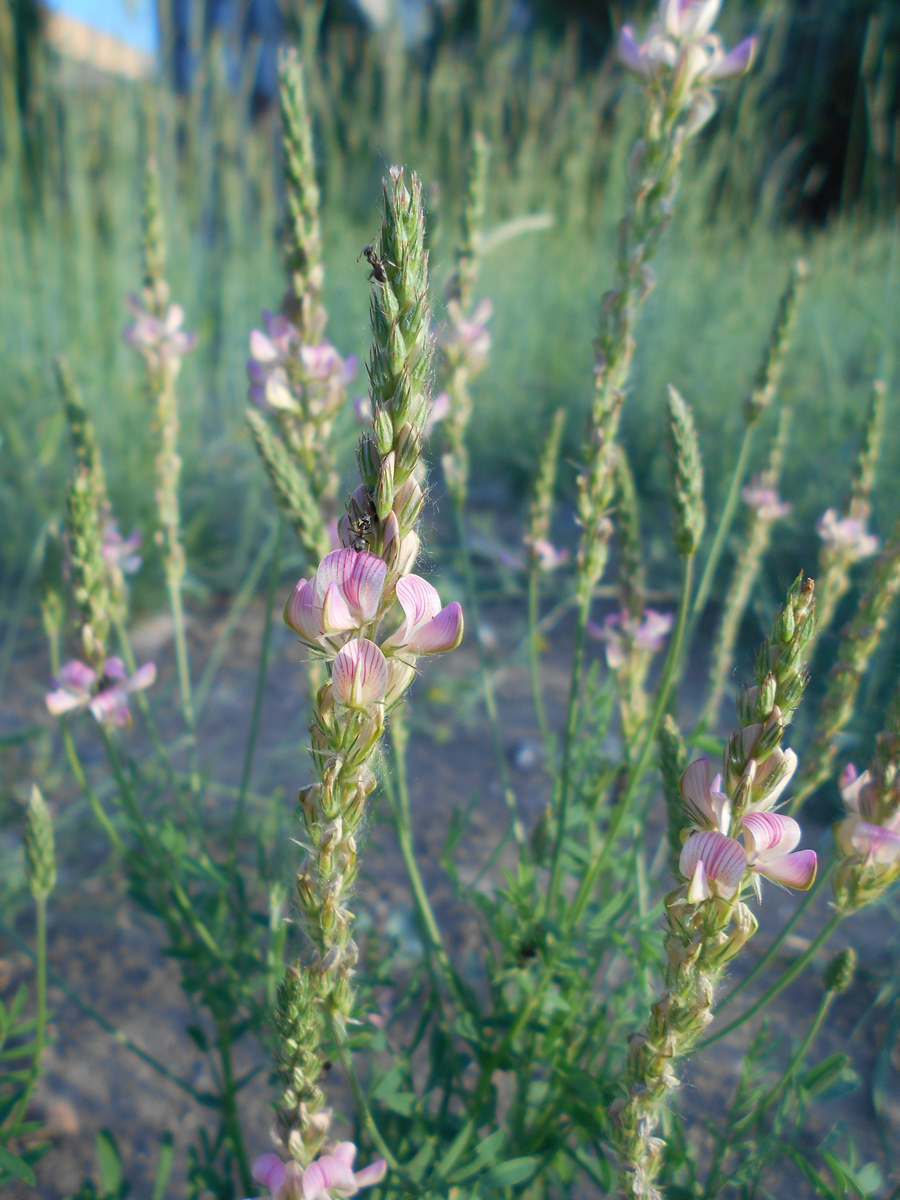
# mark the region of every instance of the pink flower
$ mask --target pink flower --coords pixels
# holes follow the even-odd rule
[[[196,335],[183,331],[184,311],[179,304],[171,304],[161,319],[147,310],[138,296],[133,294],[128,297],[127,304],[135,318],[132,324],[126,328],[123,335],[127,343],[144,356],[150,365],[155,368],[165,365],[176,367],[182,357],[196,346]]]
[[[526,541],[541,571],[549,573],[564,565],[569,560],[569,550],[562,548],[556,548],[548,540],[539,538],[532,542],[528,538]]]
[[[850,516],[840,519],[835,508],[830,508],[817,520],[816,531],[829,550],[851,562],[855,562],[875,554],[880,544],[878,537],[867,532],[865,521]]]
[[[455,649],[462,640],[464,624],[461,606],[455,601],[443,607],[437,590],[421,577],[410,575],[398,580],[396,594],[405,618],[395,633],[385,641],[384,646],[414,655],[446,652]]]
[[[627,663],[629,645],[640,652],[650,655],[657,653],[662,647],[674,621],[673,614],[663,614],[648,608],[639,622],[625,610],[608,615],[601,626],[589,621],[586,629],[591,636],[605,642],[607,663],[611,670],[619,670]]]
[[[745,503],[751,508],[755,510],[757,517],[764,521],[773,522],[788,515],[792,511],[793,505],[781,500],[776,489],[765,486],[757,480],[742,489],[741,496]]]
[[[352,356],[345,360],[327,340],[312,346],[302,344],[300,330],[283,315],[265,311],[264,316],[266,331],[252,330],[250,336],[250,357],[247,363],[251,401],[268,411],[297,413],[301,411],[301,398],[305,398],[311,412],[317,415],[333,408],[342,399],[344,387],[356,374],[356,359]]]
[[[682,848],[679,863],[679,871],[689,882],[687,900],[694,905],[715,896],[729,900],[739,888],[746,869],[746,857],[744,849],[738,841],[718,831],[696,833],[688,839]]]
[[[268,1189],[272,1200],[340,1200],[353,1195],[362,1188],[374,1185],[383,1179],[387,1169],[385,1161],[380,1158],[359,1172],[353,1172],[353,1165],[357,1151],[354,1142],[331,1144],[330,1152],[322,1155],[311,1163],[305,1170],[296,1162],[283,1163],[275,1154],[265,1154],[253,1163],[252,1176]]]
[[[648,80],[670,70],[679,70],[682,94],[717,81],[742,75],[748,71],[754,58],[756,45],[754,37],[746,39],[727,53],[719,37],[711,31],[722,0],[661,0],[658,19],[652,23],[643,42],[639,44],[632,26],[623,25],[617,43],[618,57],[627,69]],[[694,133],[713,113],[712,97],[705,99],[705,119],[699,119],[701,114],[691,114]]]
[[[794,851],[801,838],[801,829],[798,823],[790,817],[769,812],[751,812],[741,818],[748,866],[754,874],[754,886],[758,889],[757,876],[761,874],[775,881],[795,889],[808,890],[814,882],[817,868],[817,856],[813,850]]]
[[[681,779],[680,788],[685,809],[700,829],[714,829],[726,834],[730,826],[731,814],[731,803],[728,797],[722,790],[722,777],[718,773],[714,778],[711,787],[708,775],[708,762],[706,758],[701,758],[690,764]]]
[[[127,539],[123,539],[116,521],[110,518],[104,522],[101,549],[101,555],[109,567],[119,569],[125,574],[135,574],[142,564],[142,558],[136,552],[142,541],[141,532],[134,532]]]
[[[332,665],[332,685],[335,704],[356,709],[364,709],[385,699],[389,681],[387,660],[379,647],[373,641],[364,638],[348,642],[338,653]]]
[[[387,569],[383,560],[370,552],[341,549],[329,553],[320,563],[313,583],[303,578],[298,582],[284,609],[284,622],[305,641],[319,648],[331,648],[343,641],[341,636],[335,644],[333,636],[360,629],[378,615]]]
[[[900,855],[900,809],[886,817],[880,815],[877,789],[869,771],[858,774],[852,762],[844,768],[839,779],[840,794],[849,813],[836,827],[837,842],[844,854],[862,854],[867,865],[891,865]]]
[[[55,682],[58,687],[46,695],[45,700],[49,712],[53,715],[61,715],[87,707],[100,724],[122,727],[130,722],[130,716],[127,700],[127,694],[150,687],[156,679],[156,665],[151,662],[144,664],[130,678],[121,659],[116,656],[105,660],[98,690],[94,692],[97,674],[92,668],[77,660],[70,661],[62,667]]]

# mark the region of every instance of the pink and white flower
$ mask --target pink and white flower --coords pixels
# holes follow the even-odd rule
[[[816,531],[830,552],[850,562],[855,562],[873,555],[878,551],[880,542],[878,537],[867,532],[865,521],[851,516],[840,518],[836,509],[830,508],[817,520]]]
[[[765,485],[757,479],[742,489],[741,495],[744,503],[754,510],[758,518],[763,521],[773,522],[790,514],[793,508],[792,504],[781,500],[776,489]]]
[[[140,531],[133,532],[127,539],[123,538],[119,530],[117,521],[109,517],[103,524],[102,542],[100,548],[102,557],[110,568],[117,569],[126,574],[135,574],[142,565],[142,557],[136,553],[143,540]]]
[[[313,581],[299,580],[285,606],[284,622],[304,640],[317,648],[329,649],[345,640],[341,635],[360,629],[378,615],[387,569],[385,561],[370,552],[341,549],[329,553],[320,563]]]
[[[55,681],[56,689],[46,694],[45,701],[49,713],[58,716],[87,707],[100,724],[121,727],[131,722],[127,699],[128,694],[148,688],[155,682],[156,666],[151,662],[144,664],[130,678],[121,658],[111,657],[105,661],[99,681],[96,670],[77,660],[72,660],[61,668]]]
[[[731,899],[739,888],[745,872],[747,863],[743,846],[737,840],[717,831],[706,831],[692,835],[682,847],[679,863],[679,871],[689,882],[687,898],[690,903],[697,904],[714,896],[724,899]]]
[[[384,642],[384,647],[414,655],[441,653],[455,649],[461,642],[464,629],[462,609],[457,601],[443,607],[438,592],[430,583],[418,576],[409,575],[397,581],[396,594],[405,618],[395,633]]]
[[[379,1183],[384,1177],[388,1168],[382,1158],[355,1173],[353,1167],[357,1151],[355,1144],[349,1141],[330,1145],[330,1152],[319,1156],[305,1170],[295,1161],[285,1163],[273,1154],[263,1155],[254,1162],[252,1168],[252,1176],[267,1188],[272,1200],[340,1200],[353,1195],[361,1189]]]
[[[680,788],[685,808],[694,823],[701,829],[715,829],[722,833],[728,833],[731,819],[731,803],[729,798],[722,790],[722,775],[717,773],[710,786],[708,771],[708,759],[701,758],[690,764],[681,779]]]
[[[181,358],[196,346],[196,335],[182,330],[185,315],[182,306],[172,303],[167,309],[163,317],[158,317],[146,309],[140,297],[134,294],[128,296],[127,304],[135,319],[125,330],[123,335],[127,343],[144,356],[153,369],[165,366],[176,369]]]
[[[709,830],[692,835],[683,846],[679,864],[680,873],[688,882],[687,900],[691,903],[699,903],[714,896],[727,900],[734,897],[748,869],[758,896],[760,875],[799,890],[808,890],[814,881],[817,868],[817,857],[813,850],[794,851],[801,837],[800,825],[791,818],[779,814],[754,812],[746,814],[741,821],[744,843],[719,831]]]
[[[526,544],[529,548],[540,570],[549,573],[556,570],[567,562],[569,558],[569,551],[564,548],[557,548],[547,539],[539,538],[532,541],[526,537]]]
[[[265,311],[264,315],[265,331],[253,330],[250,335],[250,357],[247,363],[251,400],[268,411],[297,413],[301,411],[301,399],[304,394],[314,414],[324,411],[340,400],[344,388],[356,374],[356,359],[352,356],[344,360],[333,345],[326,341],[313,345],[304,345],[298,328],[291,323],[286,316]]]
[[[752,64],[756,47],[755,38],[747,38],[727,53],[720,38],[711,31],[721,5],[721,0],[661,0],[658,19],[652,23],[643,42],[638,42],[632,25],[623,25],[617,44],[618,57],[627,69],[644,78],[656,77],[670,70],[677,70],[685,93],[693,87],[700,87],[745,74]],[[700,125],[695,120],[695,131]]]
[[[362,638],[346,643],[338,653],[332,665],[332,686],[335,703],[342,706],[360,710],[384,701],[388,690],[389,676],[387,660],[379,647],[369,639]]]
[[[890,866],[900,857],[900,807],[892,814],[885,816],[879,813],[877,788],[869,771],[858,774],[852,762],[844,768],[839,779],[840,794],[849,813],[836,827],[837,843],[845,855],[858,854],[863,856],[867,865]]]
[[[600,626],[593,622],[588,622],[587,629],[589,635],[606,643],[606,659],[610,670],[618,670],[627,664],[629,646],[644,654],[653,655],[661,649],[672,627],[674,619],[672,614],[662,614],[652,609],[646,609],[641,620],[636,620],[626,610],[608,615]]]

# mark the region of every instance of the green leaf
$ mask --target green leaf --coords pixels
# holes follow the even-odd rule
[[[506,1187],[523,1182],[532,1176],[539,1161],[533,1157],[522,1157],[509,1160],[494,1167],[488,1172],[487,1182],[494,1187]]]
[[[117,1196],[121,1190],[124,1179],[120,1155],[112,1132],[104,1128],[99,1131],[96,1140],[96,1146],[98,1158],[98,1168],[102,1187],[106,1193]]]
[[[382,1102],[386,1107],[399,1114],[407,1117],[411,1116],[415,1108],[417,1099],[414,1093],[408,1092],[397,1092],[384,1098]]]
[[[398,1066],[394,1066],[379,1080],[372,1092],[373,1098],[382,1100],[400,1090],[403,1082],[403,1074],[402,1069]]]
[[[20,1158],[0,1144],[0,1170],[13,1178],[21,1180],[31,1187],[36,1187],[36,1179],[32,1168]]]
[[[167,1131],[161,1135],[159,1157],[152,1196],[152,1200],[163,1200],[166,1187],[172,1169],[174,1155],[172,1134]]]
[[[499,1129],[482,1141],[476,1150],[474,1158],[449,1177],[448,1182],[452,1185],[463,1181],[480,1172],[494,1161],[502,1145],[505,1135],[504,1130]]]

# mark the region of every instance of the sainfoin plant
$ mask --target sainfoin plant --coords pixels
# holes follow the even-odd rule
[[[183,599],[189,575],[180,511],[179,368],[198,342],[167,281],[159,167],[150,153],[144,178],[143,275],[124,336],[141,363],[154,442],[156,537],[122,536],[107,490],[98,436],[65,360],[56,365],[74,456],[64,532],[48,549],[41,604],[53,675],[44,698],[68,762],[136,902],[153,917],[196,1019],[189,1038],[207,1066],[208,1088],[177,1065],[142,1056],[208,1115],[177,1176],[163,1141],[154,1193],[203,1198],[447,1197],[620,1195],[637,1199],[774,1195],[794,1170],[821,1195],[867,1194],[852,1163],[799,1137],[814,1088],[833,1066],[809,1065],[831,1003],[852,982],[854,955],[842,950],[824,971],[824,998],[774,1065],[759,1033],[745,1052],[733,1101],[720,1113],[683,1113],[685,1072],[702,1073],[713,1044],[757,1016],[812,962],[843,921],[881,900],[900,876],[900,697],[890,706],[868,770],[845,761],[840,748],[900,584],[900,531],[881,542],[869,527],[886,392],[877,382],[849,501],[821,514],[821,584],[796,564],[751,665],[741,656],[739,630],[778,527],[793,511],[782,473],[792,427],[779,387],[808,268],[793,264],[744,411],[743,439],[714,518],[695,416],[675,380],[660,401],[660,439],[667,445],[672,556],[680,575],[677,599],[658,599],[649,586],[650,553],[621,429],[655,254],[675,210],[692,143],[716,114],[717,89],[751,70],[753,38],[727,51],[714,28],[721,0],[663,0],[648,31],[620,30],[618,57],[641,87],[643,126],[631,153],[613,277],[601,303],[590,413],[571,479],[561,449],[567,412],[556,412],[543,444],[521,547],[502,564],[527,576],[527,659],[547,784],[543,814],[529,822],[510,774],[470,535],[467,433],[479,410],[473,383],[491,356],[491,298],[478,295],[490,170],[487,141],[475,130],[459,247],[443,319],[434,317],[423,184],[413,169],[391,166],[383,183],[380,235],[364,252],[371,294],[367,397],[348,400],[356,365],[327,340],[318,188],[302,62],[293,52],[281,57],[285,294],[248,335],[248,424],[276,504],[266,611],[240,782],[223,814],[197,720],[212,682],[194,677]],[[479,936],[460,957],[438,918],[416,851],[407,749],[420,727],[418,675],[460,649],[467,635],[477,653],[477,679],[492,738],[507,827],[474,882],[460,873],[450,845],[442,860]],[[43,1149],[25,1117],[48,1034],[45,909],[57,882],[52,821],[41,790],[30,798],[23,858],[37,913],[35,1024],[1,1013],[28,1065],[3,1079],[0,1170],[28,1181]],[[305,567],[284,595],[283,616],[307,675],[308,736],[295,753],[297,804],[273,797],[264,821],[251,783],[290,526]],[[161,715],[155,664],[134,658],[127,580],[161,565],[172,612],[181,734]],[[376,814],[393,825],[419,936],[404,955],[368,913],[358,884]],[[787,968],[731,1020],[722,1011],[774,961],[797,916],[829,888],[830,917]],[[270,1140],[252,1145],[235,1047],[252,1040],[271,1082]],[[457,537],[453,572],[434,572],[425,553],[430,462],[452,505]],[[805,698],[823,636],[858,571],[867,575],[818,704]],[[812,848],[799,804],[824,783],[844,805],[831,848]],[[578,541],[571,553],[552,544],[558,483],[575,495]],[[563,712],[548,699],[543,656],[572,642]],[[362,425],[354,465],[339,460],[340,429],[353,421]],[[772,440],[759,474],[750,476],[752,442],[765,429]],[[779,887],[797,909],[780,930],[770,900]],[[95,737],[110,770],[101,788],[90,765]],[[718,728],[736,662],[736,714]],[[766,953],[747,971],[748,942],[764,931]],[[731,579],[720,588],[723,553],[736,546]],[[711,661],[706,692],[698,698],[694,678]]]

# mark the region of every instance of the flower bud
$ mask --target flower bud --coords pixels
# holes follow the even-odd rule
[[[380,464],[381,460],[376,448],[374,436],[368,435],[361,438],[357,448],[357,460],[359,472],[365,486],[371,489],[375,487],[378,481]]]
[[[398,520],[401,532],[403,536],[413,529],[421,512],[424,502],[424,498],[421,487],[413,479],[409,478],[396,491],[393,500],[393,508]]]
[[[389,454],[393,446],[394,438],[393,424],[387,409],[382,406],[378,406],[375,411],[373,425],[375,444],[378,453],[383,458]]]
[[[852,985],[857,963],[857,956],[855,951],[852,947],[848,947],[834,955],[823,973],[823,982],[827,991],[838,993],[846,991]]]
[[[33,785],[28,799],[24,840],[25,850],[26,873],[29,889],[35,899],[46,898],[56,885],[56,871],[54,838],[51,818],[43,797],[37,785]]]
[[[395,460],[394,452],[392,450],[382,461],[380,467],[374,495],[375,508],[379,521],[384,521],[394,502],[395,490],[394,478]]]

